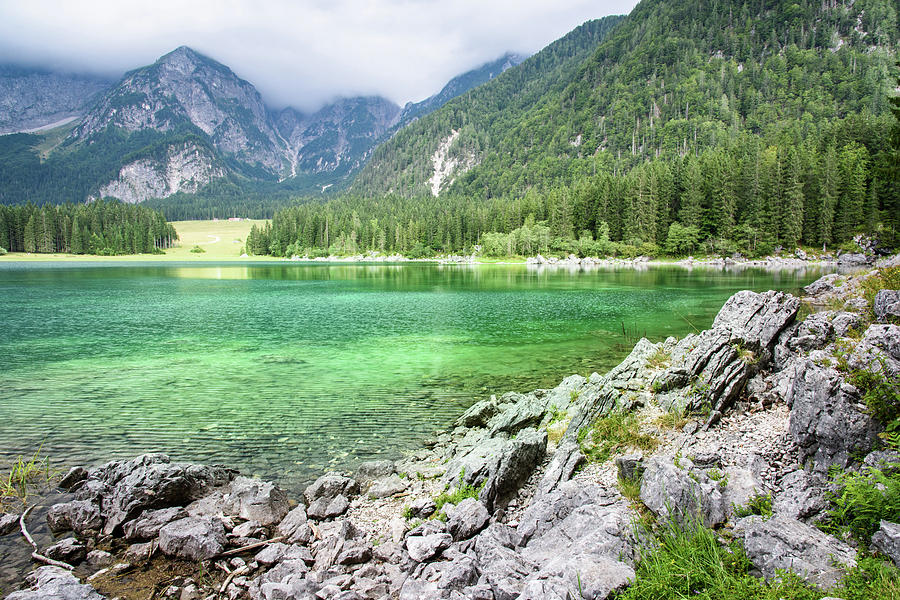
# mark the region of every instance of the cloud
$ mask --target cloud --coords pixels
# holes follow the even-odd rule
[[[629,12],[637,0],[329,0],[160,0],[151,3],[128,0],[101,0],[80,3],[67,0],[0,1],[0,61],[116,75],[151,62],[179,45],[187,45],[231,67],[240,76],[252,82],[274,108],[289,105],[311,111],[336,96],[381,95],[401,104],[422,99],[438,91],[451,77],[512,51],[530,55],[588,19]]]

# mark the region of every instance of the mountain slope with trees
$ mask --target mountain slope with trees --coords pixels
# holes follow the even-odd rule
[[[275,249],[284,251],[288,244],[323,249],[322,223],[329,221],[329,240],[382,238],[364,233],[375,220],[384,231],[385,249],[407,251],[423,246],[436,251],[461,251],[481,242],[490,252],[516,254],[544,251],[585,253],[694,252],[765,254],[780,247],[829,246],[848,242],[856,232],[874,235],[886,246],[897,246],[900,206],[890,144],[890,101],[895,92],[898,27],[896,3],[885,0],[798,3],[694,0],[679,3],[645,0],[578,64],[555,69],[552,83],[532,65],[556,45],[410,126],[378,150],[352,186],[355,195],[319,208],[294,208],[280,213],[273,226]],[[444,143],[443,165],[455,165],[435,198],[433,158]],[[401,240],[397,230],[418,232]],[[516,80],[530,71],[538,80]],[[289,232],[312,232],[292,240]],[[541,90],[530,97],[524,89]]]

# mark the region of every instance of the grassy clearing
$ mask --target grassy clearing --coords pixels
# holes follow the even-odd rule
[[[614,413],[596,420],[591,427],[581,431],[578,441],[582,451],[590,462],[604,462],[613,456],[629,449],[638,449],[648,451],[656,449],[659,444],[659,440],[650,435],[640,433],[640,420],[632,413]]]

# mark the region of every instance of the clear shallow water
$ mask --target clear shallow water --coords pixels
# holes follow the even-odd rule
[[[514,266],[240,264],[62,264],[0,263],[0,464],[40,448],[61,465],[87,464],[154,451],[165,452],[178,459],[229,464],[248,474],[275,479],[294,489],[327,469],[373,458],[395,458],[456,418],[476,400],[492,393],[550,387],[571,373],[604,372],[629,352],[634,340],[623,338],[622,328],[655,340],[708,327],[723,302],[736,290],[796,289],[823,274],[819,271],[769,273],[758,269],[732,273],[715,270],[653,268],[646,270],[540,271]]]

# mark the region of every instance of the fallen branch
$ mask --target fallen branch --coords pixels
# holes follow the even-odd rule
[[[223,552],[218,555],[220,557],[228,557],[233,556],[268,545],[272,543],[281,542],[284,538],[284,536],[280,536],[271,539],[251,544]]]
[[[219,595],[224,594],[228,586],[235,577],[242,574],[249,572],[249,568],[245,565],[228,574],[222,585],[219,590]]]
[[[37,544],[27,530],[25,522],[28,515],[36,505],[33,505],[24,511],[19,520],[21,533],[33,548],[31,556],[34,560],[53,566],[59,567],[71,571],[75,570],[73,566],[63,562],[54,560],[40,554]]]

